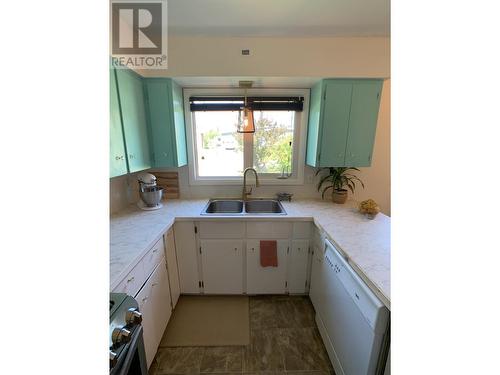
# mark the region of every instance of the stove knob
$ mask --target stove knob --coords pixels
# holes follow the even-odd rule
[[[110,350],[109,352],[110,356],[110,368],[113,368],[117,363],[117,355],[114,351]]]
[[[131,338],[131,332],[127,329],[123,327],[121,328],[115,328],[112,333],[112,340],[113,344],[120,344],[129,342]]]
[[[126,313],[126,317],[125,319],[127,324],[134,326],[140,324],[142,321],[142,314],[135,308],[130,308]]]

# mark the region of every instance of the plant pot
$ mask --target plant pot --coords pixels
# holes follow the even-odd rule
[[[348,193],[346,189],[335,189],[333,192],[332,197],[332,201],[335,203],[339,204],[343,204],[346,202],[348,195]]]

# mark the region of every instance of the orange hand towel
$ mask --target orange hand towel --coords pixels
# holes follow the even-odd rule
[[[262,267],[278,267],[277,252],[277,240],[260,240],[260,263]]]

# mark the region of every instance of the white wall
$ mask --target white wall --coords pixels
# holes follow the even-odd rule
[[[274,37],[178,37],[168,37],[168,70],[138,71],[145,76],[265,76],[332,77],[369,77],[390,78],[390,39],[385,37],[310,37],[306,38]],[[250,49],[250,56],[241,56],[241,49]]]

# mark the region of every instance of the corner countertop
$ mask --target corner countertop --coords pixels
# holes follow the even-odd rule
[[[313,221],[344,254],[351,266],[390,310],[390,218],[380,212],[372,221],[357,212],[356,201],[349,201],[342,206],[327,201],[308,199],[299,199],[292,202],[282,202],[288,215],[265,216],[259,215],[231,216],[200,215],[209,199],[185,200],[164,200],[162,208],[154,211],[143,211],[132,205],[120,212],[111,216],[110,221],[110,287],[114,288],[173,224],[175,220],[211,220],[215,219],[238,220],[264,220]]]

